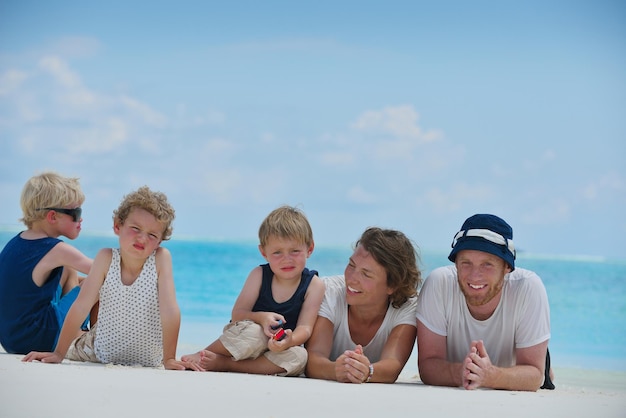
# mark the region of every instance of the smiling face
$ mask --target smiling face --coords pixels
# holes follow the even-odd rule
[[[388,287],[386,270],[373,258],[374,257],[359,244],[350,258],[344,273],[346,284],[346,299],[349,306],[377,305],[387,306],[389,295],[393,294],[393,289]]]
[[[484,314],[492,314],[499,302],[502,289],[504,282],[504,276],[511,271],[509,266],[500,258],[496,256],[485,252],[472,250],[463,250],[458,253],[455,260],[455,264],[458,272],[458,279],[459,285],[466,299],[467,304],[471,312],[477,308]]]
[[[288,238],[283,238],[275,236],[270,236],[265,246],[259,245],[259,249],[264,258],[267,260],[274,275],[281,279],[289,280],[290,279],[300,279],[302,272],[306,266],[306,262],[313,250],[313,245],[309,246],[296,239]]]
[[[132,254],[140,258],[146,258],[160,245],[164,231],[164,225],[156,219],[156,217],[146,210],[139,208],[132,208],[123,224],[114,224],[114,232],[119,236],[120,246],[121,250],[127,254]]]

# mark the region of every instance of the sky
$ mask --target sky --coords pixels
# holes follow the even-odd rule
[[[301,208],[309,218],[317,246],[351,246],[369,225],[402,230],[423,251],[447,251],[463,220],[476,213],[494,213],[512,224],[517,251],[532,254],[626,258],[626,3],[618,0],[560,1],[332,1],[299,2],[273,1],[60,1],[0,0],[0,228],[20,230],[20,191],[29,177],[50,170],[79,179],[87,198],[83,205],[83,233],[112,233],[112,214],[124,195],[144,185],[167,194],[176,211],[173,237],[225,240],[257,240],[258,225],[271,210],[286,203]]]

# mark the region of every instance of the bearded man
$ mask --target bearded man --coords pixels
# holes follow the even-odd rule
[[[498,389],[535,391],[540,388],[553,389],[550,373],[549,354],[547,350],[550,333],[550,314],[547,293],[539,276],[532,271],[514,267],[516,255],[512,228],[502,219],[492,214],[476,214],[466,220],[454,238],[449,259],[454,265],[437,268],[427,277],[419,294],[416,314],[417,322],[418,367],[422,382],[429,385],[461,386],[468,390],[483,387]]]

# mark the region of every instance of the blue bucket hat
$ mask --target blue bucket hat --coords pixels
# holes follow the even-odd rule
[[[456,234],[452,243],[452,250],[448,258],[450,261],[454,262],[458,252],[464,250],[473,250],[487,252],[503,259],[510,267],[512,272],[515,268],[515,261],[516,253],[513,241],[513,232],[511,226],[507,224],[504,220],[494,215],[488,214],[477,214],[468,218],[463,224],[460,231]]]

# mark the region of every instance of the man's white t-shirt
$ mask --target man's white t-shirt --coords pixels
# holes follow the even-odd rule
[[[518,268],[506,275],[500,302],[491,317],[483,321],[473,318],[468,309],[465,298],[458,283],[456,266],[452,265],[435,269],[424,282],[418,298],[416,317],[431,331],[439,335],[447,337],[447,360],[451,362],[462,362],[468,354],[471,342],[475,340],[483,340],[492,364],[501,367],[510,367],[516,365],[515,349],[531,347],[550,339],[550,315],[547,294],[541,279],[532,271]]]
[[[325,295],[319,311],[319,315],[331,321],[334,326],[334,335],[333,344],[329,360],[334,361],[347,350],[354,350],[357,344],[352,341],[348,324],[348,306],[346,302],[346,287],[344,275],[322,277],[326,287]],[[391,331],[398,325],[405,324],[416,326],[415,314],[416,304],[416,298],[411,298],[397,310],[390,304],[382,324],[369,344],[363,347],[364,353],[372,363],[379,361],[385,344]]]

